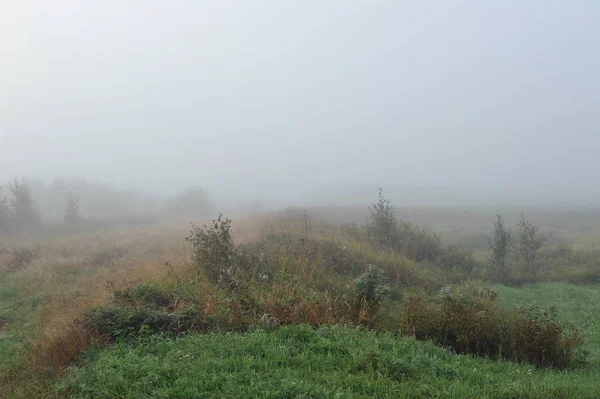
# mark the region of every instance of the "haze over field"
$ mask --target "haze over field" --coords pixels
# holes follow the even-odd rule
[[[3,3],[0,19],[0,179],[3,183],[16,175],[42,179],[82,177],[141,189],[150,193],[171,193],[194,185],[207,188],[219,204],[232,204],[258,198],[280,204],[364,204],[381,185],[398,205],[525,204],[584,206],[600,203],[600,170],[598,166],[600,90],[600,4],[595,1],[410,2],[337,0],[333,1],[165,2],[161,1],[129,2],[24,1]]]

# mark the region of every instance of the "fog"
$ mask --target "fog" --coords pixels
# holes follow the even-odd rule
[[[231,205],[259,199],[274,204],[358,204],[374,197],[380,186],[400,205],[474,205],[523,204],[589,206],[600,204],[600,122],[598,116],[600,105],[600,4],[595,1],[411,1],[255,1],[239,2],[89,1],[5,1],[0,14],[0,182],[19,176],[50,182],[55,178],[83,178],[164,197],[192,186],[206,188],[217,203]]]

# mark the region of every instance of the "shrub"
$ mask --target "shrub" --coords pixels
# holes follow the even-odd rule
[[[525,361],[541,366],[550,366],[564,368],[571,366],[574,360],[574,356],[582,341],[578,331],[573,331],[569,334],[564,334],[562,327],[556,322],[557,314],[556,308],[551,307],[545,308],[538,305],[531,305],[520,309],[509,327],[509,331],[507,335],[512,339],[505,344],[511,349],[514,360]]]
[[[547,236],[539,232],[539,226],[528,220],[521,213],[521,219],[519,222],[519,228],[517,244],[517,248],[521,256],[524,263],[525,270],[533,276],[537,276],[539,266],[538,259],[540,251],[543,247],[548,239]]]
[[[425,261],[434,262],[441,254],[443,250],[443,246],[439,235],[428,231],[416,225],[412,225],[407,222],[403,221],[399,224],[398,233],[398,238],[399,252],[412,259],[418,261]]]
[[[145,283],[129,289],[121,290],[116,290],[112,293],[116,299],[130,305],[143,305],[155,308],[174,308],[178,298],[176,292],[156,286],[155,284],[149,283]]]
[[[231,219],[225,217],[220,213],[218,218],[201,228],[192,223],[192,229],[190,235],[185,239],[192,244],[197,271],[204,273],[210,282],[218,284],[222,286],[229,285],[235,287],[240,276],[241,271],[235,261],[236,249],[233,239],[231,229]]]
[[[431,340],[440,345],[452,348],[458,353],[467,353],[492,357],[501,357],[509,360],[529,362],[537,366],[563,368],[569,367],[573,363],[576,350],[580,347],[582,341],[577,329],[567,334],[557,322],[555,312],[545,309],[531,308],[508,312],[493,301],[498,294],[493,291],[472,286],[454,287],[446,286],[440,292],[439,297],[435,300],[413,293],[406,299],[403,311],[403,319],[405,330],[420,340]]]
[[[366,229],[367,235],[372,242],[379,246],[390,249],[411,259],[418,261],[435,261],[441,253],[443,246],[439,235],[427,231],[406,221],[396,219],[396,215],[389,199],[384,197],[380,188],[377,202],[369,206],[370,214]],[[360,233],[355,226],[344,226],[342,230],[355,237],[360,237]]]
[[[457,270],[461,270],[470,273],[477,264],[477,261],[475,260],[471,251],[457,244],[453,244],[445,247],[443,249],[435,262],[438,266],[444,269]]]
[[[387,279],[383,270],[375,265],[370,264],[362,275],[354,281],[355,289],[355,303],[360,304],[366,304],[370,307],[378,307],[386,297],[389,291],[389,287],[386,284]]]
[[[389,199],[385,198],[382,193],[382,189],[379,189],[378,200],[369,207],[370,213],[369,222],[367,225],[367,230],[372,240],[376,243],[386,248],[393,248],[397,242],[397,223],[395,213]]]
[[[489,244],[491,252],[491,260],[497,277],[502,281],[506,281],[509,275],[508,272],[507,260],[512,244],[512,236],[510,231],[506,227],[504,221],[498,213],[494,222],[494,232],[493,237]]]
[[[206,329],[207,325],[201,312],[191,308],[182,313],[173,313],[142,307],[116,306],[102,306],[90,309],[90,317],[93,328],[100,334],[113,340],[137,336],[152,333],[161,332],[178,333],[192,331],[201,331]]]

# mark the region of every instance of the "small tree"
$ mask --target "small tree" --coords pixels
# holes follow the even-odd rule
[[[380,308],[383,301],[387,298],[389,291],[388,285],[386,284],[387,280],[384,270],[375,265],[369,264],[365,272],[354,281],[354,286],[355,292],[354,303],[355,309],[358,313],[358,323],[365,323],[369,324],[373,322]]]
[[[386,284],[387,281],[384,270],[375,265],[369,264],[365,272],[354,281],[355,287],[355,303],[358,305],[366,304],[371,307],[379,307],[388,294],[389,288]]]
[[[508,277],[507,259],[512,245],[512,236],[510,230],[506,228],[504,221],[498,213],[494,222],[494,231],[493,238],[490,242],[491,258],[495,271],[500,279],[504,282]]]
[[[372,204],[369,208],[370,212],[369,222],[367,226],[370,237],[380,245],[391,249],[396,244],[397,232],[397,222],[395,213],[389,199],[385,198],[382,193],[382,189],[380,187],[377,202]]]
[[[79,199],[73,196],[73,195],[70,191],[67,195],[66,206],[64,218],[64,223],[67,225],[72,225],[78,223],[81,219],[79,212]]]
[[[518,225],[519,228],[518,235],[517,247],[525,266],[526,270],[534,276],[536,276],[538,271],[538,263],[537,261],[539,253],[547,241],[548,237],[538,231],[540,227],[525,218],[524,214],[521,214],[521,219]]]
[[[10,210],[8,202],[8,198],[3,194],[2,189],[3,189],[0,185],[0,232],[4,231],[8,231],[9,228]]]
[[[231,232],[231,219],[225,217],[220,213],[218,218],[202,228],[192,224],[190,235],[185,239],[192,244],[196,266],[199,272],[203,272],[210,281],[214,283],[227,283],[232,272],[232,267],[234,262],[235,246]]]
[[[15,227],[18,229],[33,227],[39,225],[41,221],[38,210],[35,208],[29,187],[23,180],[20,182],[15,178],[14,182],[9,184],[12,196],[10,203],[14,219]]]

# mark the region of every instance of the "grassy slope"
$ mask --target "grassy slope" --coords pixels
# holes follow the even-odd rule
[[[78,397],[202,397],[363,397],[518,398],[524,397],[539,398],[600,398],[600,333],[597,328],[600,317],[600,287],[581,287],[560,283],[547,283],[520,288],[495,287],[508,305],[525,305],[531,303],[557,307],[562,321],[582,329],[591,361],[586,367],[565,372],[536,370],[531,366],[456,355],[427,343],[341,327],[327,328],[315,331],[305,327],[288,327],[272,333],[259,332],[247,335],[196,335],[178,339],[155,337],[148,340],[90,352],[83,368],[75,369],[60,383],[60,391]]]
[[[32,337],[37,319],[39,299],[37,296],[22,298],[19,296],[17,288],[10,280],[7,275],[0,273],[0,375],[13,365],[18,358],[19,353],[24,343]]]
[[[59,392],[74,397],[112,398],[155,397],[184,398],[203,397],[294,398],[298,397],[317,398],[422,398],[589,398],[600,397],[600,387],[594,379],[584,378],[577,372],[555,372],[536,370],[529,366],[456,355],[428,343],[342,327],[323,328],[316,330],[303,326],[292,326],[273,332],[257,332],[245,335],[193,335],[178,339],[157,336],[130,344],[125,344],[106,350],[96,350],[88,354],[85,367],[73,370],[59,383]]]

